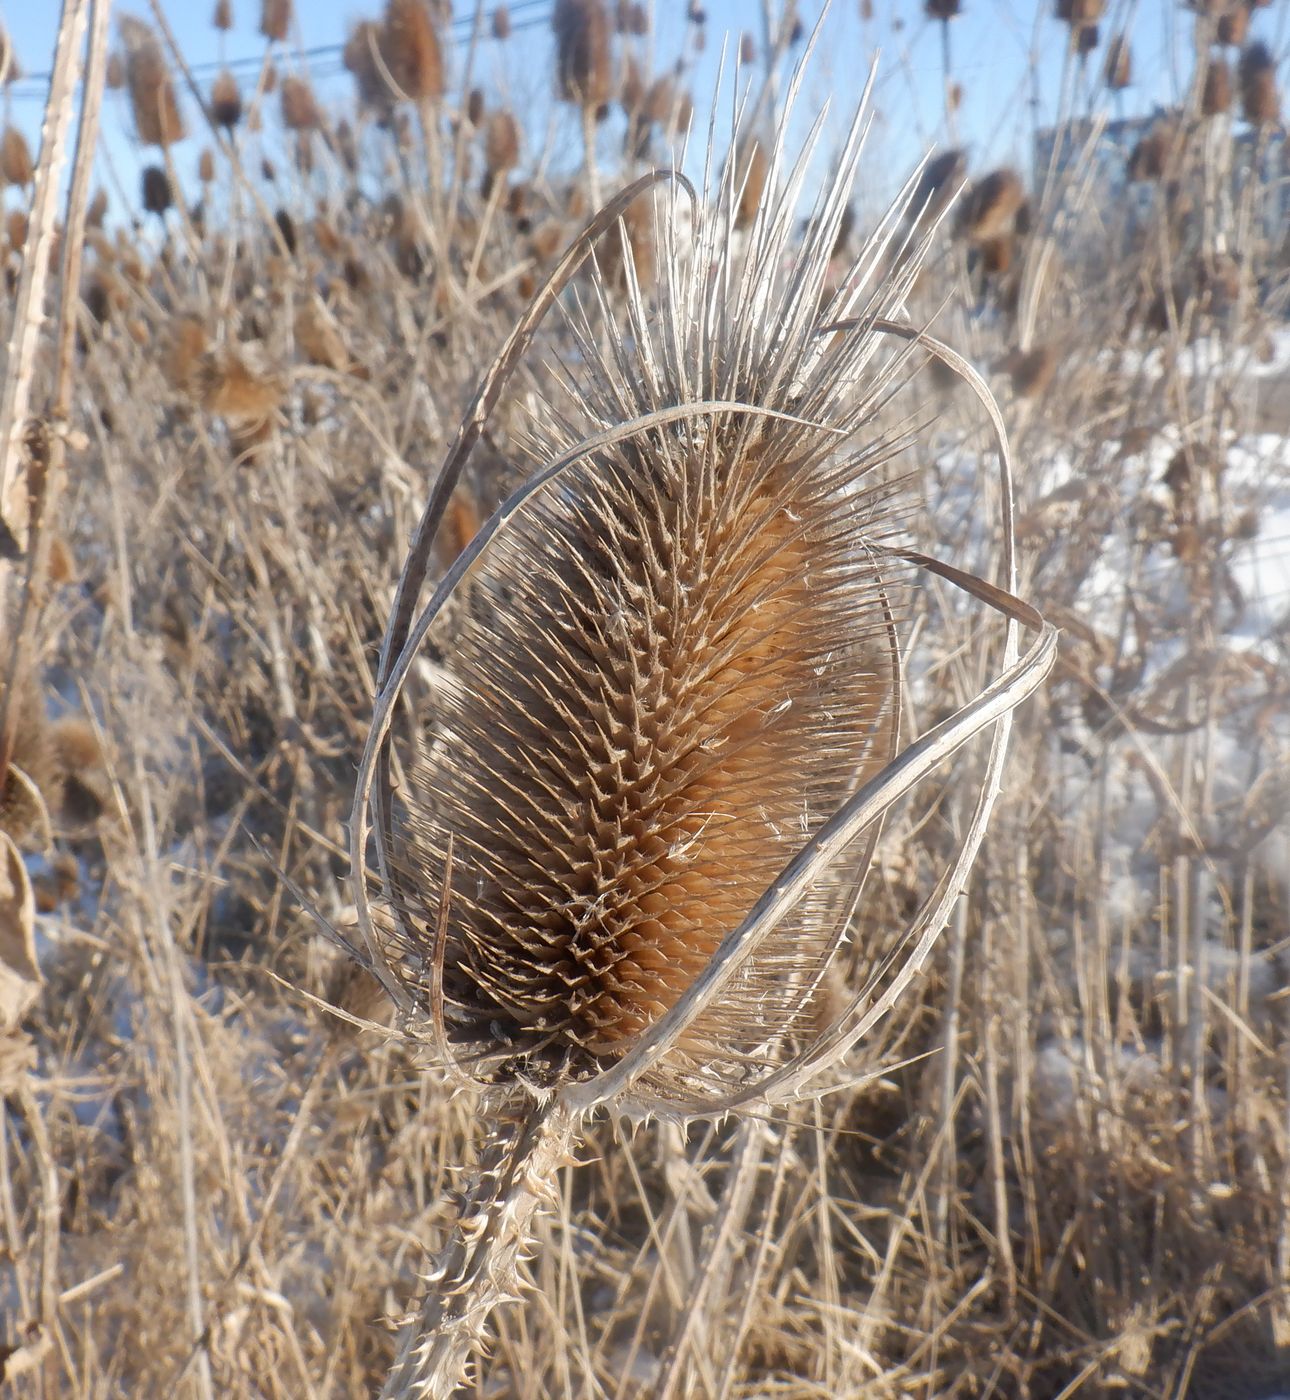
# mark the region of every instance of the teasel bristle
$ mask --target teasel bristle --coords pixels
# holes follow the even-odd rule
[[[893,314],[908,294],[911,269],[879,276],[871,243],[830,295],[831,264],[855,174],[861,128],[857,123],[805,231],[791,216],[811,161],[808,150],[785,179],[782,154],[771,150],[764,198],[739,247],[746,266],[734,272],[729,234],[739,199],[735,160],[727,163],[717,209],[697,208],[686,253],[679,246],[683,193],[649,195],[669,295],[649,302],[628,262],[625,301],[612,293],[598,252],[593,289],[564,315],[575,350],[560,413],[543,405],[514,449],[532,467],[556,462],[606,426],[641,424],[571,465],[513,517],[469,575],[480,605],[462,619],[420,750],[405,765],[389,880],[401,920],[389,933],[390,963],[420,1005],[431,960],[442,971],[443,1019],[456,1054],[486,1077],[583,1078],[613,1063],[685,993],[795,851],[891,755],[898,664],[890,636],[906,585],[890,551],[900,537],[907,499],[890,463],[899,446],[873,423],[890,381],[872,370],[882,342],[876,334],[820,334],[845,316]],[[752,955],[736,980],[637,1084],[649,1102],[695,1107],[740,1089],[817,1032],[824,970],[849,918],[852,873],[826,878]],[[454,854],[444,942],[432,953],[449,841]]]
[[[32,183],[34,176],[34,163],[25,135],[16,127],[9,123],[0,136],[0,176],[7,185],[25,187]]]
[[[292,19],[292,0],[262,0],[261,18],[259,32],[268,41],[283,41],[287,39]]]
[[[1233,94],[1231,69],[1226,59],[1220,55],[1211,55],[1207,64],[1202,85],[1201,102],[1202,115],[1208,117],[1226,113],[1231,107]]]
[[[141,196],[143,208],[148,212],[162,217],[174,203],[170,178],[164,168],[153,165],[145,168],[141,176]]]
[[[1268,47],[1259,40],[1249,44],[1241,53],[1238,70],[1242,103],[1242,117],[1253,125],[1275,125],[1280,119],[1280,102],[1277,86],[1275,62]]]
[[[241,120],[243,108],[240,88],[236,78],[230,70],[224,69],[212,83],[210,104],[212,117],[216,125],[230,130],[236,127]]]
[[[446,89],[442,48],[432,16],[424,0],[388,0],[381,39],[381,55],[397,87],[403,95],[416,102],[440,99]]]
[[[281,85],[280,99],[282,122],[287,131],[306,132],[318,129],[323,125],[323,117],[312,88],[307,79],[298,75],[293,74],[285,76]]]
[[[118,22],[122,40],[126,48],[125,77],[137,134],[142,144],[166,147],[183,139],[186,131],[173,82],[158,39],[145,23],[129,16],[121,16]]]
[[[1014,169],[1002,168],[991,172],[973,184],[965,195],[959,209],[958,220],[959,231],[971,241],[981,242],[993,239],[1007,232],[1013,225],[1017,214],[1025,200],[1025,189],[1020,177]]]
[[[217,0],[212,17],[212,25],[217,31],[226,32],[233,28],[234,22],[232,0]]]
[[[510,110],[500,110],[489,114],[485,131],[485,161],[488,172],[495,175],[509,171],[518,164],[520,151],[520,132],[518,123]]]
[[[561,99],[593,110],[609,102],[612,96],[612,74],[610,56],[610,27],[608,15],[601,0],[556,0],[552,20],[556,43],[557,91]]]
[[[1129,87],[1132,81],[1132,54],[1131,45],[1127,35],[1122,32],[1112,37],[1107,50],[1103,73],[1105,83],[1108,89],[1114,91],[1121,91]]]

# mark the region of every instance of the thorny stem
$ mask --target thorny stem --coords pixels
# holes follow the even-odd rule
[[[465,1380],[467,1368],[496,1306],[517,1298],[521,1285],[519,1266],[531,1241],[533,1221],[541,1206],[555,1203],[554,1176],[573,1145],[580,1117],[557,1102],[518,1105],[490,1130],[473,1183],[465,1192],[451,1237],[424,1278],[429,1290],[417,1313],[402,1330],[396,1363],[381,1393],[381,1400],[447,1400]]]

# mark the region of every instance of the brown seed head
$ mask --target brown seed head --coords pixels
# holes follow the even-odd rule
[[[415,102],[440,99],[445,91],[444,67],[441,44],[430,12],[423,0],[388,0],[381,38],[381,56],[399,91]]]
[[[1102,17],[1104,9],[1104,0],[1056,0],[1054,12],[1057,19],[1075,27],[1093,25],[1099,22]]]
[[[8,755],[0,785],[0,828],[18,844],[41,829],[44,814],[57,806],[57,770],[42,695],[28,667],[20,672],[9,700],[6,736],[0,736]],[[0,696],[4,694],[0,680]]]
[[[233,9],[231,0],[217,0],[214,10],[212,20],[213,27],[219,31],[226,32],[232,29],[234,22]]]
[[[1104,68],[1104,77],[1106,85],[1111,91],[1119,91],[1128,87],[1132,80],[1132,59],[1131,46],[1127,36],[1123,33],[1113,36],[1108,46]]]
[[[147,167],[142,171],[141,184],[141,195],[143,207],[147,212],[162,216],[174,203],[170,180],[165,169],[156,165]]]
[[[151,30],[140,21],[123,15],[119,21],[121,36],[126,48],[125,77],[137,134],[144,145],[167,146],[183,139],[186,131],[173,83],[158,40]]]
[[[1228,112],[1232,103],[1232,78],[1230,66],[1224,56],[1212,55],[1206,68],[1202,85],[1201,106],[1202,115],[1208,117]]]
[[[105,86],[110,90],[120,90],[126,86],[126,61],[120,53],[114,51],[109,56],[105,73]]]
[[[1020,177],[1014,169],[1002,168],[989,173],[970,188],[959,208],[959,232],[976,243],[998,238],[1010,229],[1025,199],[1025,191]]]
[[[495,175],[511,170],[519,163],[519,128],[516,119],[508,109],[489,114],[485,132],[485,161],[488,172]]]
[[[999,368],[1010,376],[1013,393],[1020,399],[1032,399],[1041,396],[1052,381],[1059,360],[1055,348],[1050,345],[1041,345],[1025,351],[1018,349],[1013,351],[1000,363]]]
[[[319,129],[323,123],[322,115],[311,86],[306,78],[292,74],[282,79],[280,100],[283,125],[290,131],[304,132]]]
[[[612,94],[612,71],[610,57],[610,27],[608,15],[601,0],[556,0],[552,21],[556,41],[557,93],[562,100],[586,107],[597,108],[610,101]]]
[[[5,217],[6,240],[9,250],[21,255],[24,250],[29,228],[28,219],[24,209],[13,209],[8,212]]]
[[[86,217],[86,222],[89,229],[101,229],[109,206],[107,192],[101,188],[96,191],[91,200]]]
[[[1248,35],[1250,19],[1250,8],[1241,0],[1237,1],[1218,16],[1216,27],[1216,42],[1223,45],[1238,47],[1244,44]]]
[[[34,180],[34,165],[29,147],[25,137],[19,129],[11,125],[6,125],[0,139],[0,174],[5,184],[26,187]]]
[[[960,0],[924,0],[925,13],[929,19],[945,22],[959,15],[961,10]]]
[[[207,185],[214,181],[216,170],[214,152],[208,147],[204,147],[200,153],[198,165],[198,176],[201,183]]]
[[[1244,119],[1254,125],[1274,125],[1280,120],[1280,101],[1277,87],[1275,63],[1269,49],[1262,42],[1256,41],[1248,45],[1242,52],[1239,63],[1239,78]]]
[[[262,0],[260,34],[270,41],[286,41],[292,18],[292,0]]]
[[[504,41],[511,37],[512,27],[509,12],[505,4],[500,4],[493,10],[491,23],[493,39]]]
[[[23,76],[22,68],[18,62],[7,30],[0,24],[0,85],[7,86]]]
[[[477,129],[482,123],[486,112],[486,101],[482,88],[475,87],[470,90],[467,99],[465,114],[466,120],[470,126]]]
[[[225,69],[214,80],[211,91],[211,114],[216,124],[230,130],[238,125],[242,115],[242,99],[238,82],[231,71]]]

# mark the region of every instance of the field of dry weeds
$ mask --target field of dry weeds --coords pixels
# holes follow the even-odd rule
[[[680,131],[706,143],[709,101],[651,40],[650,6],[562,0],[537,40],[490,0],[471,39],[450,49],[436,6],[397,0],[347,36],[354,93],[336,108],[315,95],[285,0],[213,5],[215,25],[265,52],[258,70],[192,75],[156,7],[141,19],[68,0],[44,148],[3,132],[7,212],[0,720],[0,1390],[15,1397],[356,1397],[378,1393],[433,1253],[450,1238],[496,1099],[460,1089],[377,983],[320,932],[320,920],[358,945],[348,830],[387,619],[413,531],[485,367],[599,206],[668,156]],[[913,327],[927,326],[983,374],[998,399],[1016,461],[1018,593],[1061,630],[1048,683],[1017,710],[1003,788],[975,865],[924,970],[848,1058],[832,1092],[687,1124],[593,1114],[536,1223],[520,1298],[495,1310],[466,1393],[492,1397],[1137,1397],[1266,1400],[1290,1392],[1290,257],[1276,59],[1286,13],[1236,0],[1184,12],[1197,55],[1171,109],[1116,148],[1105,120],[1107,89],[1128,80],[1128,7],[1064,0],[1045,33],[1070,52],[1061,142],[1040,169],[990,169],[945,146],[920,168],[882,239],[839,206],[820,273],[831,296],[863,265]],[[1002,537],[990,422],[977,397],[936,359],[888,345],[856,373],[892,376],[864,426],[899,450],[885,469],[913,545],[970,573],[996,578]],[[987,751],[971,746],[912,788],[886,818],[844,949],[819,995],[842,1006],[899,941],[970,825]],[[485,423],[436,539],[428,576],[442,573],[577,416],[583,344],[573,312],[544,322]],[[794,214],[772,155],[789,75],[810,42],[789,3],[733,43],[748,90],[736,154],[717,121],[713,180],[729,170],[730,267],[751,253],[771,210],[789,208],[786,253],[811,237],[809,188]],[[980,695],[999,667],[999,626],[930,574],[901,592],[902,744]],[[686,251],[649,192],[632,201],[564,295],[610,324],[666,302]],[[483,615],[468,591],[434,625],[394,720],[403,745],[429,744],[437,705]],[[563,129],[587,144],[560,165],[532,113],[506,107],[505,73],[550,58]],[[114,189],[94,146],[124,111],[149,164],[138,192]],[[175,153],[197,147],[201,182],[182,182]]]

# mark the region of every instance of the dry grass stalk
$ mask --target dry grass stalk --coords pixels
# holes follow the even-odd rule
[[[118,22],[122,40],[126,48],[125,74],[137,135],[144,145],[168,146],[184,139],[186,129],[169,69],[156,36],[149,27],[131,16],[121,16]]]
[[[262,0],[261,16],[259,33],[269,41],[285,41],[288,37],[293,11],[292,0]]]

